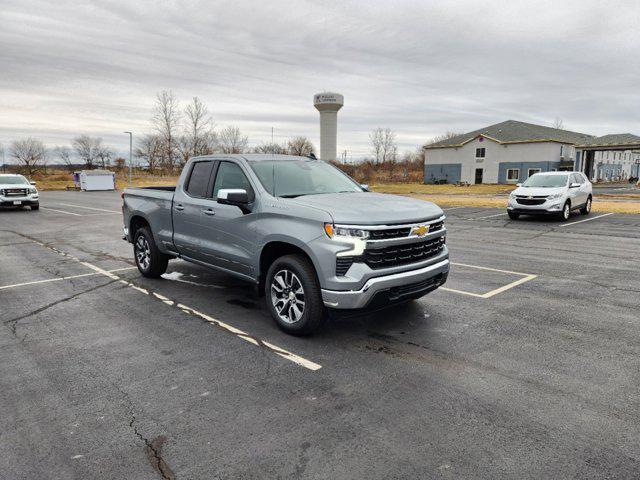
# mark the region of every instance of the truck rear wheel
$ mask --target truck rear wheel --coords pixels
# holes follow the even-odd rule
[[[320,287],[314,267],[308,259],[302,255],[296,254],[281,257],[275,260],[268,270],[265,283],[265,297],[268,309],[276,323],[283,331],[295,335],[309,335],[319,328],[323,322],[325,314]]]
[[[136,231],[134,238],[134,255],[137,267],[142,275],[149,278],[159,278],[167,269],[169,257],[159,251],[149,228],[143,227]]]

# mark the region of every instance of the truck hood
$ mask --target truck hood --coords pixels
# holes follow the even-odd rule
[[[0,184],[0,189],[28,189],[32,187],[32,185],[28,184]]]
[[[559,193],[563,193],[567,190],[565,187],[518,187],[512,192],[516,195],[531,196],[547,196]]]
[[[290,200],[295,203],[324,210],[331,215],[336,224],[369,225],[400,224],[417,222],[437,218],[444,214],[442,209],[436,205],[430,202],[397,195],[384,194],[369,192],[362,193],[343,193],[308,195],[298,197]]]

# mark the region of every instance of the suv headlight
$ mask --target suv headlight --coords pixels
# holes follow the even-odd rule
[[[361,229],[354,228],[350,228],[338,226],[329,223],[325,223],[324,228],[325,232],[329,238],[354,239],[358,239],[365,240],[369,238],[369,231]]]
[[[510,199],[515,199],[516,197],[515,193],[513,192],[511,192],[509,196]]]
[[[557,194],[552,194],[547,197],[548,200],[553,200],[561,198],[564,195],[561,193],[555,193]]]

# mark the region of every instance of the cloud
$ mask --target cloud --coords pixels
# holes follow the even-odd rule
[[[270,139],[273,126],[278,140],[305,134],[318,144],[318,116],[312,105],[312,94],[329,89],[345,95],[345,106],[339,113],[339,148],[357,156],[368,153],[368,131],[379,126],[395,129],[401,149],[410,149],[443,131],[467,131],[510,118],[546,124],[562,117],[566,128],[589,133],[640,132],[637,107],[640,103],[637,23],[640,18],[640,5],[636,2],[617,2],[616,6],[597,1],[535,2],[307,1],[285,2],[205,1],[125,2],[0,0],[0,59],[3,71],[0,81],[0,141],[6,144],[18,136],[33,135],[51,144],[67,143],[79,132],[102,136],[123,151],[127,147],[126,129],[141,134],[150,129],[151,109],[156,92],[169,88],[184,102],[197,95],[207,103],[218,125],[237,124],[256,144]]]

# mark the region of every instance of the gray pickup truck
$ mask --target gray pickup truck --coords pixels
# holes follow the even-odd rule
[[[432,203],[400,196],[373,193],[328,163],[307,156],[257,155],[216,155],[193,158],[185,166],[176,187],[127,188],[123,193],[124,237],[133,244],[136,264],[143,276],[157,278],[166,271],[169,258],[177,258],[223,271],[253,283],[266,298],[267,307],[279,327],[291,334],[309,334],[319,327],[329,309],[361,309],[384,306],[421,297],[445,283],[449,270],[443,211]]]

